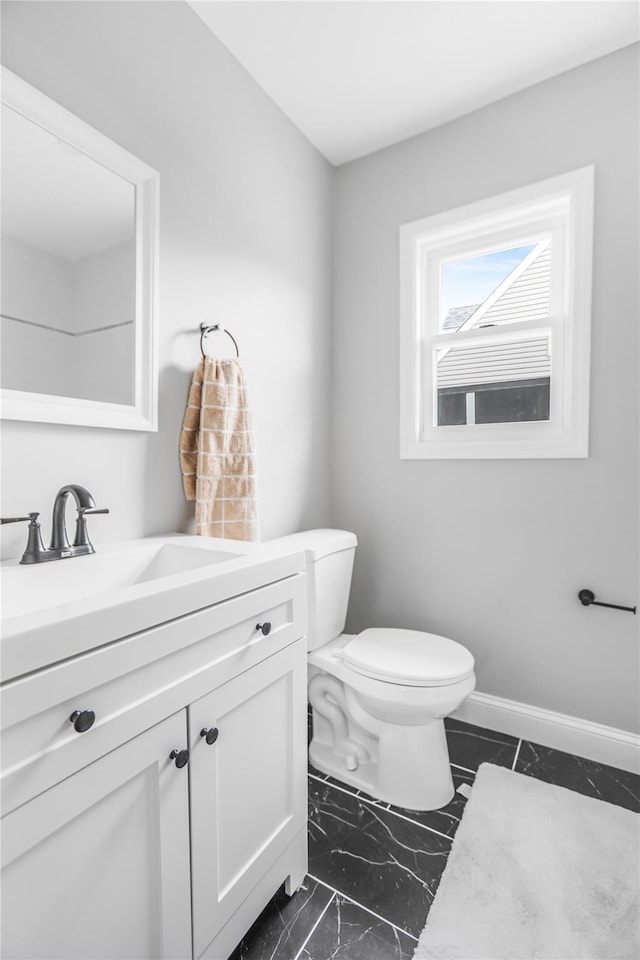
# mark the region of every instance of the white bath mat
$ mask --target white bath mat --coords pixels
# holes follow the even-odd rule
[[[489,764],[481,764],[434,901],[413,960],[636,960],[640,957],[639,875],[640,871],[640,814]]]

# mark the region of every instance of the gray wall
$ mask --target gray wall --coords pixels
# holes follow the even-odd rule
[[[469,647],[477,659],[478,690],[628,730],[638,730],[638,618],[627,613],[582,607],[575,598],[579,587],[591,587],[601,599],[627,603],[640,601],[638,578],[638,51],[636,45],[531,88],[438,129],[339,168],[336,179],[334,242],[333,523],[356,531],[359,541],[348,627],[355,631],[374,624],[423,629],[453,637]],[[589,164],[596,170],[590,459],[586,460],[401,461],[399,457],[398,225]]]
[[[91,523],[94,543],[189,528],[194,506],[184,502],[178,464],[178,437],[192,371],[199,358],[199,323],[220,321],[229,327],[240,344],[254,410],[258,449],[258,476],[263,538],[327,522],[329,471],[327,381],[329,373],[331,168],[215,38],[185,2],[57,2],[2,3],[2,61],[5,66],[158,170],[161,178],[160,277],[160,427],[157,434],[3,422],[3,516],[41,509],[45,538],[49,533],[51,503],[56,490],[66,482],[82,482],[111,513]],[[3,557],[17,556],[25,545],[26,529],[3,527]],[[214,353],[227,340],[211,340]]]

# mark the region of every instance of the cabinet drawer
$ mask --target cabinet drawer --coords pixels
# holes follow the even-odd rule
[[[169,715],[304,636],[306,632],[306,591],[304,574],[295,576],[128,638],[3,685],[2,694],[2,810],[4,814]],[[96,721],[84,732],[77,732],[69,718],[77,711],[93,711]],[[256,629],[268,622],[270,629]]]

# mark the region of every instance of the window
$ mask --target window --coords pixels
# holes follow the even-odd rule
[[[401,317],[401,456],[406,459],[435,458],[587,457],[588,453],[588,408],[593,189],[592,166],[474,204],[400,227]]]

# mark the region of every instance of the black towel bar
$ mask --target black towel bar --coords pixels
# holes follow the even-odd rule
[[[594,605],[628,611],[636,615],[636,606],[631,607],[596,601],[595,598],[595,594],[590,589],[581,589],[578,594],[579,601],[585,606]]]

